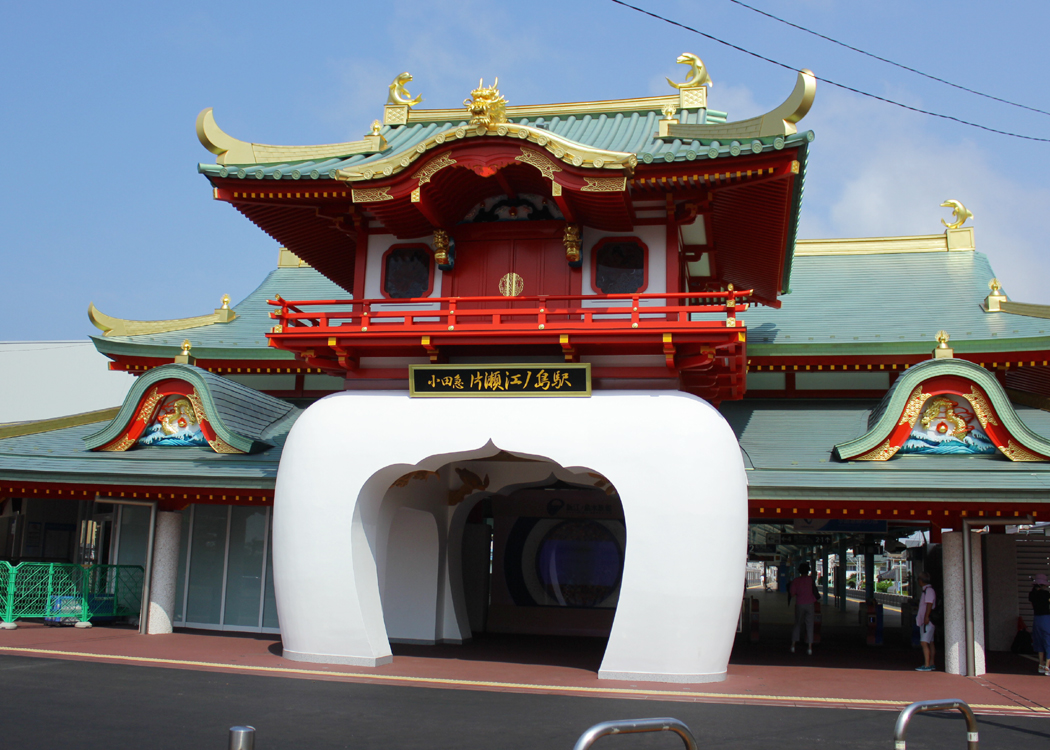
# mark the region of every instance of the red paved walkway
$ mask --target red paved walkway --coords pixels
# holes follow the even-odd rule
[[[991,673],[979,679],[914,671],[918,652],[892,645],[879,648],[856,647],[853,633],[838,634],[817,647],[814,657],[788,654],[781,634],[766,635],[764,645],[737,644],[725,682],[690,686],[663,683],[598,681],[597,668],[605,643],[599,639],[545,638],[488,636],[468,646],[395,646],[395,660],[390,664],[376,668],[305,664],[282,659],[279,636],[253,636],[187,631],[161,636],[142,636],[127,627],[98,627],[88,630],[23,623],[17,631],[0,631],[0,654],[97,661],[222,672],[234,671],[306,679],[339,680],[479,690],[604,696],[626,698],[898,710],[912,701],[953,697],[967,702],[978,712],[1050,716],[1050,678],[1035,674],[1035,662],[1011,655],[993,655],[989,662]]]

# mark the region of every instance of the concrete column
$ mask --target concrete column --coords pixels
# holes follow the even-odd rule
[[[987,626],[987,649],[993,651],[1009,651],[1017,632],[1017,620],[1019,613],[1017,593],[1017,568],[1015,536],[997,533],[984,535],[984,555],[986,579],[989,583],[985,610]],[[1004,526],[990,526],[991,529],[1005,529]]]
[[[963,532],[942,533],[942,552],[943,592],[938,592],[938,596],[943,596],[944,614],[944,649],[945,671],[950,674],[964,674],[966,669],[963,557]],[[974,634],[976,675],[985,674],[984,606],[981,545],[981,536],[975,533],[971,540],[973,588]]]
[[[147,634],[164,634],[173,632],[182,513],[176,512],[158,512],[157,511],[147,628]]]
[[[875,543],[872,535],[869,534],[864,537],[864,546],[865,550],[864,559],[865,581],[865,600],[871,602],[875,600],[875,558],[874,547]]]

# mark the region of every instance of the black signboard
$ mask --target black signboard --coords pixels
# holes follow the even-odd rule
[[[549,396],[572,397],[586,397],[591,395],[591,372],[589,363],[560,364],[431,365],[413,365],[409,366],[410,396],[417,397],[539,397]]]

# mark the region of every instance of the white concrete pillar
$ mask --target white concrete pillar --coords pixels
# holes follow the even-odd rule
[[[963,532],[950,532],[942,535],[943,592],[937,592],[943,596],[944,610],[944,647],[945,671],[950,674],[964,674],[966,670],[966,657],[963,560]],[[984,626],[984,606],[981,543],[981,535],[971,532],[971,569],[973,580],[973,600],[971,604],[974,617],[975,666],[977,676],[986,673]]]
[[[182,514],[178,512],[158,512],[156,520],[147,628],[147,634],[164,634],[173,632]]]

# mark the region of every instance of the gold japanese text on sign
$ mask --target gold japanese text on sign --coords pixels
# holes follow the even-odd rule
[[[410,397],[541,397],[545,396],[586,397],[591,395],[591,373],[589,363],[576,364],[558,364],[448,365],[413,365],[409,366]]]

